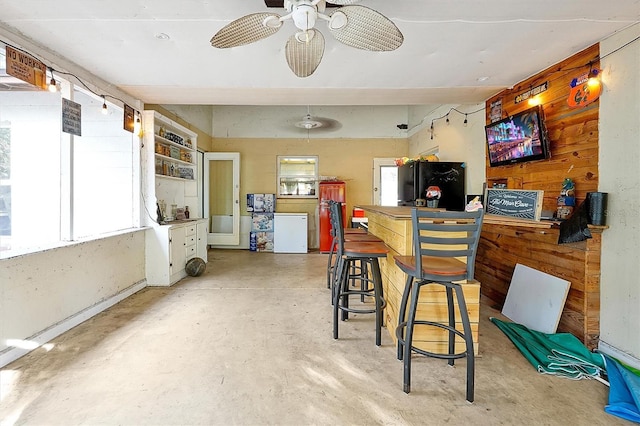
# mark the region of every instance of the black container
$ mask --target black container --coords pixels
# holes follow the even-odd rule
[[[588,210],[588,223],[593,225],[602,226],[606,226],[607,205],[608,197],[608,193],[600,192],[591,192],[587,194],[587,198],[586,198]]]

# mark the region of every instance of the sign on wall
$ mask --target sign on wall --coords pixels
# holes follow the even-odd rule
[[[498,99],[490,104],[490,119],[492,123],[498,121],[502,119],[503,110],[502,105],[502,99]]]
[[[540,190],[521,190],[499,189],[487,189],[487,213],[492,214],[515,217],[524,219],[539,220],[542,212],[542,204],[544,191]]]
[[[600,97],[602,89],[600,82],[597,78],[593,78],[593,83],[590,81],[589,74],[585,74],[573,79],[570,85],[571,89],[567,101],[569,107],[574,108],[583,107],[595,101]],[[591,72],[597,76],[598,73],[595,70]]]
[[[14,77],[31,84],[42,89],[47,89],[46,74],[46,65],[37,59],[25,53],[6,45],[6,73]]]
[[[514,100],[515,104],[528,100],[530,98],[534,97],[543,92],[547,90],[549,85],[548,82],[545,82],[535,87],[534,87],[527,91],[517,95]]]
[[[77,103],[63,97],[62,102],[62,130],[63,132],[78,136],[81,136],[81,104]]]
[[[125,130],[132,133],[134,132],[135,125],[134,118],[134,109],[128,105],[124,104],[123,126],[124,130]]]

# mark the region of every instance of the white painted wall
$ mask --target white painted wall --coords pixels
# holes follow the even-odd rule
[[[145,234],[143,229],[98,240],[74,244],[69,246],[6,259],[0,260],[0,353],[11,348],[6,342],[12,339],[27,340],[55,325],[134,285],[144,281],[145,277]]]
[[[482,194],[483,184],[486,180],[485,165],[486,150],[484,129],[485,121],[484,104],[476,105],[448,105],[435,108],[429,106],[411,107],[410,122],[415,123],[410,131],[409,144],[409,157],[414,157],[437,148],[439,152],[440,161],[461,161],[467,163],[466,174],[466,194]],[[468,123],[464,125],[465,116],[454,111],[449,113],[449,124],[446,123],[446,119],[437,119],[446,115],[453,107],[462,112],[470,112],[479,111],[466,116]],[[431,139],[431,120],[435,120],[434,125],[433,139]],[[421,116],[420,112],[426,114]]]
[[[601,268],[601,307],[600,330],[601,342],[605,347],[609,346],[640,360],[640,240],[640,39],[640,23],[603,41],[600,46],[602,76],[604,91],[600,99],[599,152],[599,190],[609,193],[608,208],[606,217],[609,228],[603,234]],[[635,39],[632,43],[613,53],[613,51]]]
[[[179,118],[184,120],[190,124],[210,135],[213,135],[213,115],[212,111],[213,107],[210,105],[163,105],[163,107],[174,114]]]

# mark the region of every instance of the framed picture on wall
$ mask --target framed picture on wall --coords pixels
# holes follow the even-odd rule
[[[493,123],[502,119],[502,101],[503,100],[499,99],[491,103],[490,108],[490,119],[492,123]]]

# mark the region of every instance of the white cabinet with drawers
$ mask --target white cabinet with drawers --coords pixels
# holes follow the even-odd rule
[[[170,286],[186,276],[185,266],[187,261],[197,256],[208,262],[206,245],[207,219],[199,219],[186,222],[176,222],[168,225],[156,226],[147,230],[146,239],[146,270],[147,284],[151,286]]]
[[[192,224],[185,226],[185,249],[186,261],[196,257],[196,226],[194,222]]]
[[[208,228],[208,220],[201,220],[196,223],[196,256],[202,259],[206,262],[208,262],[207,242]]]

